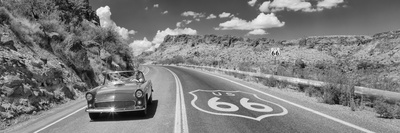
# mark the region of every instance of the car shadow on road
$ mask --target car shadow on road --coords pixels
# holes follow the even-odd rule
[[[99,118],[94,121],[93,120],[90,122],[97,122],[114,121],[123,121],[138,120],[149,119],[153,118],[156,112],[158,105],[158,100],[153,100],[151,105],[148,106],[147,115],[145,115],[141,112],[130,112],[112,113],[105,113],[101,114]]]

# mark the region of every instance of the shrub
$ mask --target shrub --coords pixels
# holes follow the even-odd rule
[[[280,82],[276,79],[271,77],[272,78],[261,78],[260,81],[261,81],[263,85],[272,87],[276,87],[279,83]]]
[[[244,79],[246,78],[246,75],[238,73],[231,73],[235,78]]]
[[[392,78],[386,77],[380,78],[382,77],[375,76],[375,77],[372,82],[371,80],[373,86],[371,87],[379,89],[384,90],[399,92],[400,90],[400,89],[397,88],[400,88],[400,83],[393,80]]]
[[[273,73],[273,69],[272,71],[270,67],[260,67],[260,72],[264,74],[272,74]]]
[[[172,65],[173,64],[178,64],[186,62],[185,61],[183,57],[179,55],[174,56],[171,60]]]
[[[327,66],[324,62],[320,61],[317,61],[314,65],[314,67],[318,69],[323,70],[326,68],[327,68]]]
[[[239,62],[238,68],[240,71],[255,72],[257,72],[251,68],[252,64],[251,62],[241,62],[240,64]]]
[[[306,46],[307,44],[307,39],[306,38],[302,38],[301,40],[300,38],[299,45],[300,46]]]
[[[357,69],[360,70],[366,70],[370,68],[373,68],[374,66],[374,64],[366,61],[362,61],[358,64],[357,65]]]
[[[304,90],[305,94],[310,97],[321,97],[322,95],[322,93],[320,89],[318,88],[313,87],[311,86],[307,86],[309,87],[305,87]]]
[[[3,7],[0,7],[0,24],[10,24],[10,22],[12,18],[12,17],[9,11]]]
[[[338,104],[339,102],[340,91],[334,86],[334,85],[330,84],[323,87],[323,92],[324,92],[322,96],[322,99],[324,103],[331,104]]]
[[[190,58],[185,61],[187,64],[195,65],[199,65],[199,63],[195,60],[192,58]]]
[[[379,117],[388,118],[400,118],[400,104],[398,103],[388,103],[388,101],[381,97],[382,98],[377,99],[374,103],[374,108],[377,114],[378,113],[381,116]]]
[[[295,62],[295,67],[302,69],[303,69],[307,66],[305,62],[301,59],[296,59]]]
[[[322,99],[324,103],[331,104],[340,104],[346,106],[350,106],[353,101],[354,103],[354,86],[351,86],[343,84],[329,84],[323,87],[322,86],[323,92]]]
[[[276,67],[276,74],[278,75],[292,77],[294,76],[293,71],[293,69],[289,69],[289,67],[285,67],[285,66],[280,65]]]

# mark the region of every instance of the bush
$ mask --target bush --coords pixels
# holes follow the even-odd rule
[[[251,62],[241,62],[240,64],[239,62],[238,68],[240,71],[255,72],[257,72],[251,68],[252,64]]]
[[[360,70],[366,70],[370,68],[373,68],[374,66],[374,64],[366,61],[361,61],[361,62],[357,64],[357,69]]]
[[[272,74],[273,72],[273,70],[269,67],[260,67],[260,72],[264,74]]]
[[[3,7],[0,7],[0,24],[10,24],[10,22],[12,18],[12,17],[9,11]]]
[[[327,64],[325,64],[325,63],[321,61],[317,61],[314,65],[314,67],[318,69],[323,70],[326,68],[327,68]]]
[[[276,68],[276,75],[286,76],[290,77],[294,77],[294,73],[293,69],[289,69],[289,68],[287,65],[286,67],[281,65],[278,65]],[[303,77],[305,76],[301,76],[299,77]],[[301,71],[300,73],[302,74]]]
[[[187,65],[188,64],[195,65],[199,65],[199,63],[195,60],[192,58],[190,58],[186,60]]]
[[[235,78],[244,79],[246,78],[246,75],[238,73],[231,73]]]
[[[296,59],[295,62],[295,66],[298,68],[303,69],[307,66],[305,62],[301,59]]]
[[[299,46],[306,46],[307,44],[307,39],[306,38],[302,38],[299,42]]]
[[[322,91],[318,88],[313,87],[311,86],[307,86],[309,87],[305,87],[304,90],[305,94],[310,97],[322,97]]]
[[[374,108],[376,112],[377,113],[381,116],[379,117],[388,118],[392,118],[390,119],[396,118],[400,118],[400,104],[398,103],[388,103],[388,101],[381,97],[382,98],[380,98],[374,102]]]
[[[261,78],[260,81],[261,81],[263,85],[271,87],[277,87],[279,83],[280,82],[276,79],[271,77],[272,78]]]
[[[353,101],[354,103],[354,86],[352,86],[341,84],[336,84],[338,85],[333,84],[329,84],[323,87],[322,86],[323,92],[322,99],[324,103],[331,104],[340,104],[346,106],[350,106]]]
[[[375,77],[372,82],[372,87],[375,88],[382,90],[394,91],[395,92],[400,92],[400,83],[395,81],[391,78],[387,77],[382,77],[384,78],[376,76]]]
[[[170,63],[174,64],[178,64],[186,62],[185,61],[183,57],[179,55],[175,56],[174,56],[171,61],[173,61]]]

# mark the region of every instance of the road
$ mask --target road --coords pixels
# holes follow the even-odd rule
[[[190,69],[171,66],[145,66],[149,69],[145,72],[145,78],[153,80],[153,103],[149,108],[149,115],[142,116],[136,112],[116,114],[104,114],[100,120],[96,121],[91,121],[84,109],[87,103],[82,99],[78,100],[73,104],[35,120],[30,120],[18,128],[14,129],[9,132],[16,132],[67,133],[94,132],[98,133],[127,132],[149,132],[153,133],[178,132],[220,132],[239,133],[258,132],[262,133],[269,132],[299,132],[316,133],[343,132],[347,133],[354,132],[394,132],[399,131],[398,128],[387,128],[381,125],[372,124],[368,121],[364,121],[333,111],[320,107],[303,103],[298,99],[287,97],[281,94],[277,94],[264,88],[257,86],[226,76],[212,74]]]

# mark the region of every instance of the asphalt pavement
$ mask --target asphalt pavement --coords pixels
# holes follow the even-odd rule
[[[153,104],[149,106],[148,116],[143,116],[139,113],[134,112],[113,114],[103,114],[100,120],[96,121],[91,121],[84,109],[86,106],[86,102],[83,98],[74,102],[76,103],[48,114],[38,119],[28,121],[10,132],[71,133],[91,132],[96,133],[149,132],[153,133],[178,132],[186,132],[200,133],[205,132],[220,133],[224,132],[235,133],[269,133],[273,132],[286,133],[299,132],[316,133],[343,132],[347,133],[354,132],[395,132],[399,130],[372,124],[367,121],[359,121],[348,116],[316,106],[305,103],[301,103],[298,99],[288,97],[268,91],[267,87],[261,88],[242,81],[224,76],[206,73],[195,70],[173,66],[146,66],[148,72],[144,72],[147,80],[151,79],[153,83]]]

